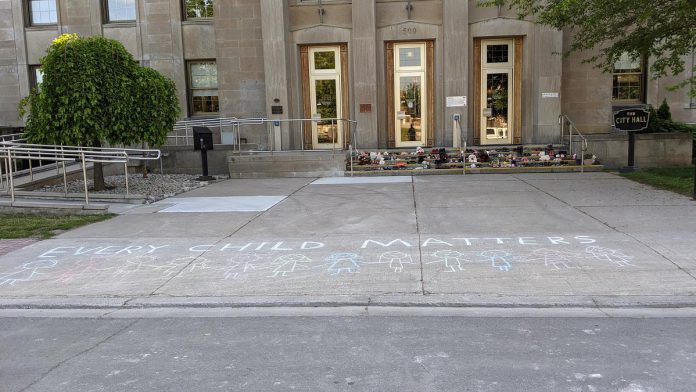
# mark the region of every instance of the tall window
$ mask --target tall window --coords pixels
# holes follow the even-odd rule
[[[213,5],[213,0],[184,0],[185,15],[186,19],[211,18],[214,16]]]
[[[613,92],[612,97],[614,101],[642,102],[644,99],[644,72],[643,61],[641,57],[635,58],[631,57],[628,53],[624,53],[618,61],[614,64],[613,77]]]
[[[28,0],[27,6],[28,8],[28,23],[30,26],[43,25],[52,25],[57,24],[57,9],[55,0]]]
[[[107,23],[132,22],[136,20],[136,4],[135,0],[105,0],[106,6],[105,8],[106,12],[105,20]]]
[[[40,67],[40,65],[29,65],[29,79],[30,87],[31,89],[38,88],[41,83],[42,83],[43,77],[43,73]]]
[[[206,115],[219,113],[218,88],[217,69],[215,61],[196,61],[188,64],[190,92],[190,106],[192,115]]]

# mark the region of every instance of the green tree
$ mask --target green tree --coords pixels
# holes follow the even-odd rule
[[[605,71],[610,72],[623,53],[628,53],[634,60],[648,55],[651,60],[650,71],[654,79],[670,75],[678,75],[685,71],[685,57],[690,55],[696,44],[696,0],[675,0],[665,1],[643,0],[618,1],[596,0],[479,0],[479,4],[485,6],[508,6],[512,9],[516,9],[520,18],[535,17],[537,22],[558,29],[570,29],[574,35],[567,53],[578,52],[595,49],[585,61],[594,64]],[[696,78],[692,76],[672,88],[689,87],[689,94],[696,97]]]
[[[100,37],[82,38],[75,34],[64,34],[55,39],[41,60],[43,80],[39,89],[34,89],[20,104],[20,115],[26,115],[25,134],[31,143],[101,147],[104,143],[129,145],[146,142],[154,146],[162,144],[180,112],[173,83],[153,70],[143,70],[119,41]],[[101,164],[94,164],[94,190],[102,190],[105,186]]]

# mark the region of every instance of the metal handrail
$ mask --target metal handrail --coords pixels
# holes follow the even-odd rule
[[[241,127],[251,125],[264,125],[266,136],[270,144],[277,143],[272,136],[273,130],[273,126],[277,123],[299,123],[300,131],[302,138],[300,151],[305,151],[304,142],[307,130],[305,126],[306,122],[331,121],[333,126],[337,126],[340,123],[344,123],[349,126],[342,127],[343,137],[343,142],[340,150],[349,150],[351,147],[356,149],[356,133],[357,121],[343,118],[304,118],[282,119],[254,118],[240,118],[233,117],[229,118],[223,118],[192,120],[186,120],[177,122],[172,133],[167,137],[175,142],[167,144],[179,145],[179,139],[185,138],[183,145],[189,145],[193,144],[193,136],[187,131],[194,126],[203,126],[218,127],[222,130],[223,127],[232,127],[232,132],[235,136],[235,142],[236,150],[241,153]],[[335,152],[337,144],[336,140],[332,140],[332,146],[331,150]],[[181,130],[185,130],[185,136],[180,135]],[[350,134],[351,143],[346,143]],[[275,148],[270,148],[271,153]]]
[[[561,126],[561,141],[565,140],[564,139],[565,133],[565,129],[566,123],[568,126],[568,141],[569,153],[572,157],[573,153],[573,131],[574,129],[577,137],[578,135],[581,139],[581,149],[580,154],[581,168],[581,172],[584,173],[584,163],[585,159],[584,157],[585,153],[588,149],[588,143],[586,138],[579,130],[575,124],[567,115],[561,114],[558,119]]]
[[[126,194],[129,194],[128,171],[128,161],[133,160],[159,160],[161,156],[161,151],[154,149],[117,148],[102,148],[92,147],[48,145],[19,143],[15,141],[0,142],[0,159],[5,159],[7,170],[6,174],[12,202],[15,200],[13,165],[16,173],[16,161],[23,159],[30,161],[30,172],[33,181],[33,174],[31,164],[32,160],[46,160],[55,161],[57,171],[59,161],[63,168],[64,192],[67,197],[67,181],[66,162],[79,162],[82,166],[83,177],[85,190],[85,202],[89,205],[89,199],[87,183],[87,163],[124,163]],[[2,178],[2,170],[0,166],[0,181]]]

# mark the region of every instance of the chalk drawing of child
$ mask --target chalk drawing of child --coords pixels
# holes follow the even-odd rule
[[[56,281],[62,283],[69,283],[76,279],[95,277],[96,278],[99,273],[113,270],[117,267],[105,267],[103,261],[94,259],[84,259],[77,261],[67,270],[60,274]]]
[[[381,254],[378,262],[380,264],[384,264],[388,263],[390,268],[394,270],[397,273],[402,272],[405,264],[415,264],[412,258],[409,254],[403,252],[397,251],[389,251]]]
[[[353,253],[333,253],[326,259],[328,268],[327,269],[330,275],[339,275],[343,272],[352,273],[359,273],[363,260],[360,255]]]
[[[450,269],[446,272],[454,272],[463,271],[464,267],[462,264],[463,262],[471,262],[465,258],[464,254],[458,251],[450,250],[438,250],[431,255],[439,259],[434,261],[426,263],[428,264],[439,263],[444,263],[445,267]]]
[[[27,263],[15,268],[15,270],[10,272],[0,273],[0,286],[6,285],[11,286],[18,282],[27,282],[33,280],[36,276],[46,274],[40,270],[45,270],[56,267],[58,260],[40,260]]]
[[[595,246],[590,246],[586,248],[586,252],[592,255],[596,260],[605,261],[611,262],[621,267],[626,266],[632,266],[631,260],[633,259],[633,256],[629,256],[625,254],[620,251],[613,249]]]
[[[568,269],[579,269],[580,267],[574,260],[579,256],[574,253],[566,252],[554,249],[541,248],[533,251],[531,257],[525,260],[526,262],[543,261],[546,267],[552,267],[557,270],[561,270],[561,267]]]
[[[289,254],[278,257],[274,261],[270,263],[273,268],[273,274],[268,277],[286,276],[290,273],[303,269],[306,270],[310,268],[305,265],[302,265],[313,261],[306,256],[301,254]]]
[[[480,256],[485,257],[484,262],[490,262],[492,267],[498,268],[501,272],[502,271],[506,272],[510,270],[512,266],[508,260],[512,255],[506,251],[498,250],[489,250],[489,251],[480,252]]]
[[[243,277],[244,273],[259,269],[267,269],[267,267],[259,267],[257,263],[261,258],[258,254],[244,254],[231,258],[229,263],[221,269],[225,280],[231,279],[236,280]]]

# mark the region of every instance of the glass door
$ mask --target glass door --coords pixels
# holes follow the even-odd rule
[[[428,87],[426,82],[425,43],[403,43],[394,45],[394,81],[395,133],[396,147],[425,146],[428,121],[426,99],[428,92]]]
[[[341,72],[340,51],[339,47],[317,47],[309,49],[309,66],[310,102],[312,118],[312,139],[314,148],[339,148],[342,144],[342,134],[343,124],[335,119],[342,118],[341,85]]]
[[[512,144],[512,139],[513,89],[513,44],[511,40],[492,40],[482,42],[481,75],[481,125],[480,134],[481,144]]]

